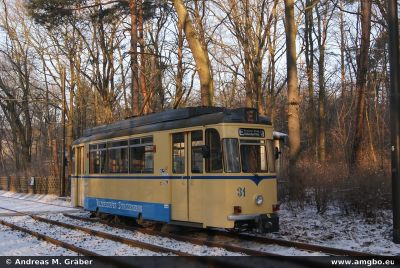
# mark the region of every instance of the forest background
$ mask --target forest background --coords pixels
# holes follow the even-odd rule
[[[261,114],[271,118],[275,130],[289,134],[283,170],[280,175],[280,200],[300,209],[307,204],[314,205],[317,213],[325,213],[329,205],[338,206],[345,214],[358,213],[373,219],[381,209],[391,207],[390,178],[389,70],[387,9],[385,0],[207,0],[172,0],[0,0],[0,175],[38,176],[59,178],[61,174],[63,142],[65,146],[66,177],[72,172],[71,141],[81,136],[85,128],[120,120],[128,117],[190,106],[255,107]]]

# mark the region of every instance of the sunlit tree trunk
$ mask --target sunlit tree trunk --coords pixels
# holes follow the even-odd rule
[[[323,10],[320,10],[318,5],[315,6],[315,12],[316,10],[318,24],[317,31],[317,40],[319,53],[318,64],[318,81],[319,85],[318,104],[318,160],[321,162],[325,162],[326,158],[326,89],[325,82],[326,84],[325,73],[325,50],[327,37],[328,25],[330,18],[331,18],[329,9],[330,9],[329,3],[321,3]]]
[[[179,107],[183,96],[183,77],[184,73],[183,66],[183,40],[184,42],[183,35],[183,29],[178,24],[178,37],[177,58],[177,64],[176,85],[176,90],[174,103],[173,107],[175,109]]]
[[[139,94],[138,71],[138,63],[137,48],[138,44],[137,21],[137,0],[130,0],[129,5],[130,8],[131,26],[130,53],[131,53],[131,95],[132,93],[131,107],[133,115],[139,115]]]
[[[184,4],[182,0],[174,0],[174,6],[177,12],[178,16],[178,22],[183,29],[191,51],[196,64],[196,66],[199,76],[200,81],[201,99],[201,104],[204,106],[213,106],[213,95],[214,89],[210,63],[208,59],[207,51],[205,51],[200,41],[199,36],[193,26],[192,21],[189,16],[188,11]]]
[[[305,50],[306,68],[306,72],[308,84],[308,95],[307,118],[307,126],[309,142],[309,147],[315,148],[316,138],[316,118],[315,114],[314,93],[314,71],[313,67],[314,63],[314,51],[313,38],[312,34],[314,25],[313,20],[313,12],[311,0],[307,0],[305,8],[305,27],[304,34]]]
[[[357,65],[357,77],[356,86],[357,90],[356,107],[355,121],[354,125],[355,129],[354,132],[354,136],[352,140],[350,156],[350,167],[360,164],[361,160],[361,144],[363,139],[363,135],[365,122],[365,100],[366,82],[368,70],[369,50],[370,43],[371,23],[371,16],[372,0],[360,0],[361,8],[361,38],[360,51],[358,56]],[[354,170],[351,167],[350,170]]]
[[[138,17],[138,28],[139,38],[140,60],[139,74],[140,80],[140,88],[142,95],[143,102],[142,103],[142,110],[141,108],[143,114],[148,114],[150,111],[150,92],[148,92],[146,80],[146,60],[147,58],[145,52],[144,26],[143,11],[143,0],[139,0],[137,3]]]
[[[294,0],[285,0],[286,35],[286,43],[287,49],[286,53],[287,57],[287,76],[288,98],[288,137],[290,150],[289,151],[289,155],[290,167],[294,167],[300,153],[300,128],[299,105],[298,83],[296,59],[296,29],[294,19]]]

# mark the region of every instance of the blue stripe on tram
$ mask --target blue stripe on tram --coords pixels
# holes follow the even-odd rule
[[[137,218],[141,214],[143,219],[154,220],[164,222],[169,222],[170,218],[171,204],[165,204],[145,202],[132,201],[112,199],[99,198],[91,197],[85,197],[84,204],[84,208],[90,211],[94,211],[98,210],[100,212],[124,216],[133,217]]]
[[[220,176],[222,175],[216,176],[201,176],[197,175],[189,176],[151,176],[123,175],[119,176],[111,175],[85,175],[81,176],[72,176],[72,178],[83,179],[201,179],[210,180],[215,179],[222,180],[220,179],[229,180],[240,180],[247,179],[253,181],[257,186],[263,179],[276,179],[276,176],[263,176],[259,175],[255,176]]]

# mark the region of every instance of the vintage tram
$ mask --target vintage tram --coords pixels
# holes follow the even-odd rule
[[[73,143],[74,174],[71,178],[71,199],[74,206],[79,206],[90,211],[125,216],[171,224],[201,227],[216,227],[232,229],[239,228],[247,228],[262,232],[278,231],[277,200],[277,184],[275,168],[276,150],[273,144],[273,129],[269,120],[259,115],[256,109],[246,108],[231,109],[215,107],[190,107],[131,118],[111,124],[85,130],[84,135]]]

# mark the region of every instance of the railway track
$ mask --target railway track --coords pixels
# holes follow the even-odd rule
[[[371,257],[377,255],[363,252],[354,251],[335,248],[317,245],[298,242],[272,238],[263,237],[241,233],[231,233],[223,231],[215,230],[209,230],[206,232],[213,237],[217,236],[224,237],[232,239],[239,239],[247,241],[256,242],[268,245],[273,244],[285,247],[291,247],[296,248],[302,250],[313,252],[318,252],[330,255],[337,256],[350,256]],[[39,201],[35,200],[27,200],[14,197],[6,197],[0,196],[0,198],[10,198],[24,201],[37,203],[49,205],[49,203]],[[256,252],[251,251],[247,253],[248,255],[265,256]],[[234,248],[229,251],[237,252],[241,252],[246,253],[242,251],[235,251],[242,249]],[[51,204],[51,205],[60,207],[71,208],[67,206]],[[80,218],[75,215],[75,219],[87,220],[87,218]],[[141,228],[140,232],[150,232],[146,229],[142,230]],[[201,242],[196,240],[196,244],[201,245]],[[72,217],[71,214],[64,214],[65,216]],[[156,233],[147,233],[153,235],[161,235]],[[102,220],[103,225],[104,223],[109,224]],[[161,234],[164,236],[167,234],[163,233]],[[206,245],[211,242],[206,242],[205,246]],[[274,254],[270,254],[272,255],[267,256],[274,256]],[[208,245],[212,246],[211,244]]]
[[[205,239],[193,237],[177,233],[167,233],[140,227],[127,226],[108,222],[97,218],[89,218],[68,214],[64,214],[64,216],[74,219],[88,222],[104,224],[114,228],[118,228],[135,232],[139,232],[151,235],[155,235],[172,239],[184,242],[187,242],[198,245],[205,245],[211,247],[223,248],[230,251],[244,253],[250,256],[255,256],[270,259],[286,263],[286,266],[293,264],[308,267],[331,267],[331,263],[324,262],[324,259],[318,258],[308,258],[303,256],[302,258],[287,258],[287,256],[269,252],[252,249],[240,246],[233,245],[230,241],[224,241],[220,240],[220,236],[215,235],[211,238]],[[377,256],[365,253],[353,251],[343,250],[304,244],[307,246],[302,247],[302,251],[313,252],[317,252],[313,250],[317,248],[320,254],[323,248],[331,254],[328,255],[341,256]],[[286,240],[287,243],[281,243],[281,246],[293,248],[293,244],[287,244],[291,242]],[[272,245],[264,240],[257,240],[259,244],[262,241],[265,246],[265,244]],[[229,237],[235,234],[227,233]],[[236,239],[241,238],[236,233]],[[295,245],[300,247],[301,242]],[[335,251],[336,255],[331,253]],[[249,236],[245,238],[251,238]]]
[[[376,254],[340,249],[317,245],[279,239],[263,237],[259,236],[241,233],[231,233],[223,231],[208,229],[206,231],[208,235],[214,238],[217,236],[230,239],[238,239],[270,245],[277,245],[285,247],[291,247],[310,252],[317,252],[335,256],[352,256],[369,257],[376,256]],[[195,238],[188,237],[181,234],[167,233],[136,227],[130,227],[112,224],[103,220],[96,220],[98,219],[80,217],[75,215],[64,213],[64,216],[80,220],[95,222],[100,222],[108,225],[112,227],[117,227],[137,231],[151,235],[157,235],[174,239],[181,241],[190,242],[188,239],[193,241],[191,243],[199,245],[213,246],[217,244],[217,242],[208,241],[207,239]],[[230,251],[244,253],[248,255],[259,256],[280,256],[272,253],[271,254],[259,251],[243,251],[243,248],[226,245],[218,245],[218,247],[223,247]],[[0,196],[0,198],[10,198],[24,201],[50,205],[47,203],[35,200],[27,200],[14,197],[6,197]],[[38,220],[44,220],[51,224],[57,224],[57,222],[26,213],[24,214],[27,215]],[[25,213],[6,208],[0,207],[0,209],[11,211],[15,213]],[[93,231],[83,227],[79,227],[83,231],[88,233]],[[68,206],[49,204],[54,206],[70,208]],[[99,232],[99,235],[107,236],[110,234]],[[76,226],[67,226],[68,224],[62,227],[71,228],[76,228]],[[117,238],[106,238],[109,239],[119,239]]]
[[[176,250],[155,245],[134,240],[103,232],[90,229],[85,227],[79,226],[57,221],[52,220],[27,213],[22,212],[11,209],[0,207],[0,209],[7,210],[13,212],[17,215],[23,216],[27,216],[31,218],[36,221],[72,230],[80,231],[89,235],[98,237],[104,239],[109,240],[127,245],[131,247],[139,248],[147,250],[158,253],[171,254],[179,256],[194,256],[194,255]],[[99,256],[99,254],[83,249],[82,250],[77,247],[59,240],[53,238],[47,235],[36,232],[1,219],[0,223],[14,229],[27,233],[44,240],[62,247],[72,250],[85,256]]]
[[[318,252],[334,256],[346,256],[369,257],[375,257],[378,255],[363,252],[341,249],[312,244],[303,243],[294,241],[264,237],[260,236],[241,233],[231,233],[224,231],[214,230],[210,229],[212,230],[207,230],[207,233],[214,236],[221,236],[229,238],[238,238],[242,240],[262,243],[263,244],[273,244],[286,247],[292,247],[303,250],[313,252]]]
[[[62,214],[66,217],[81,221],[105,224],[112,227],[129,230],[176,240],[197,245],[222,248],[228,251],[241,253],[252,256],[265,257],[273,257],[273,261],[278,261],[288,262],[288,258],[285,256],[269,252],[256,250],[231,244],[232,242],[220,237],[241,239],[270,245],[273,244],[289,247],[296,247],[303,250],[309,251],[328,252],[332,255],[343,256],[370,256],[369,254],[344,250],[335,249],[299,243],[292,244],[290,241],[270,239],[250,235],[236,234],[213,230],[209,231],[209,235],[213,236],[214,241],[211,241],[209,237],[205,239],[196,237],[192,237],[179,233],[167,233],[148,229],[141,227],[133,227],[114,224],[98,219],[81,217],[76,215],[68,214]],[[111,234],[64,222],[57,221],[8,208],[0,207],[0,208],[22,216],[28,216],[36,221],[69,229],[83,232],[89,235],[94,236],[135,247],[141,248],[156,252],[173,254],[179,256],[196,256],[185,252],[138,241]],[[9,227],[32,235],[61,247],[71,250],[85,256],[97,257],[100,261],[120,267],[132,266],[122,262],[117,259],[109,258],[92,251],[82,248],[34,231],[0,219],[0,223]],[[305,258],[299,259],[294,259],[289,258],[289,262],[296,263],[296,265],[311,267],[327,267],[328,265],[315,260]],[[207,261],[207,263],[224,264],[228,262],[231,267],[243,267],[243,264],[235,263],[229,263],[229,260],[212,259]],[[205,261],[198,258],[188,258],[192,261]]]
[[[228,259],[218,258],[199,258],[199,256],[185,252],[138,241],[84,227],[70,224],[63,222],[56,221],[27,213],[7,208],[0,207],[0,209],[10,211],[19,216],[26,216],[36,221],[72,230],[80,231],[92,236],[98,237],[128,245],[129,246],[148,250],[154,252],[171,254],[185,258],[183,264],[193,263],[202,264],[208,267],[216,267],[228,265],[233,268],[246,267],[245,265],[233,263]],[[82,256],[93,257],[97,260],[109,266],[125,268],[126,267],[141,267],[141,265],[132,265],[132,263],[128,263],[122,259],[99,254],[99,253],[80,247],[74,245],[47,235],[18,225],[0,218],[0,224],[1,224],[15,230],[26,233],[35,237],[77,253]]]
[[[217,247],[226,249],[228,251],[240,253],[243,253],[250,256],[258,256],[271,257],[271,256],[278,257],[282,255],[260,251],[245,248],[226,244],[194,238],[189,237],[177,234],[170,233],[166,233],[158,231],[137,227],[130,227],[114,224],[109,223],[105,221],[92,218],[86,218],[74,215],[68,214],[62,214],[65,216],[73,219],[95,223],[100,223],[105,224],[111,227],[123,229],[155,236],[159,236],[172,239],[183,242],[187,242],[192,244],[211,247]]]
[[[206,230],[207,238],[201,238],[189,236],[178,233],[167,233],[148,229],[141,227],[126,226],[118,224],[114,224],[100,219],[80,217],[80,216],[69,214],[62,214],[65,216],[74,219],[90,222],[98,222],[113,227],[125,229],[133,231],[137,231],[151,235],[156,235],[173,239],[180,241],[188,242],[199,245],[204,245],[212,247],[221,247],[229,251],[245,253],[246,255],[255,256],[282,256],[282,255],[235,246],[231,244],[231,239],[237,239],[259,243],[263,245],[278,245],[278,246],[294,248],[308,252],[314,252],[321,253],[332,256],[354,256],[367,257],[378,256],[375,254],[366,253],[322,246],[291,241],[286,240],[269,238],[244,234],[231,233],[217,230]],[[218,242],[214,240],[224,241],[226,242]],[[197,232],[204,234],[204,232]]]
[[[130,267],[136,267],[115,258],[110,258],[106,256],[101,255],[93,251],[88,250],[60,240],[56,239],[44,234],[34,231],[28,229],[6,221],[0,219],[0,224],[8,227],[14,230],[25,233],[42,240],[48,242],[52,244],[72,251],[77,253],[82,256],[90,257],[94,257],[94,259],[99,261],[104,264],[109,265],[113,267],[123,267],[121,268]]]

